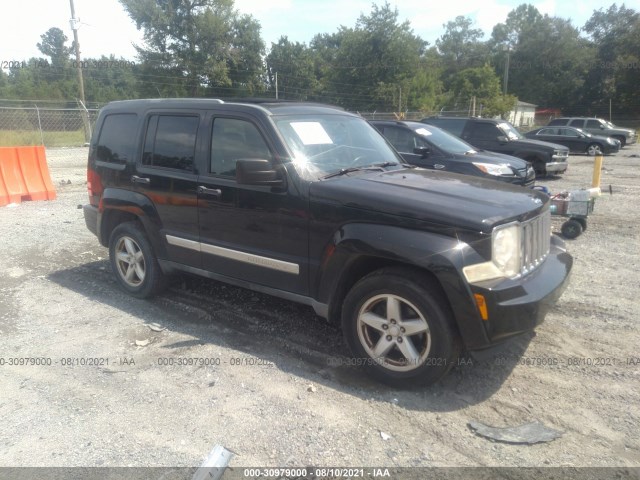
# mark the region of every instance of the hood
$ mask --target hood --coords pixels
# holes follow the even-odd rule
[[[495,164],[506,164],[518,170],[526,169],[528,162],[520,158],[509,155],[483,150],[476,150],[477,153],[473,155],[469,155],[459,154],[458,156],[470,160],[468,161],[481,162]]]
[[[522,221],[534,216],[547,207],[549,197],[541,192],[479,177],[416,168],[379,172],[362,171],[312,183],[310,189],[311,202],[337,204],[347,207],[378,212],[453,227],[488,233],[497,225],[516,220]]]
[[[518,142],[529,145],[536,145],[542,147],[552,148],[556,150],[564,151],[568,152],[569,151],[568,147],[561,145],[543,141],[531,139],[526,137],[524,138],[510,141],[514,143]]]

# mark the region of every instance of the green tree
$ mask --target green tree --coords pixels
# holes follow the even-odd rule
[[[495,52],[496,71],[503,78],[506,67],[506,47],[510,56],[508,90],[524,101],[540,105],[561,108],[581,101],[589,64],[593,56],[593,51],[586,40],[580,36],[580,31],[568,20],[541,14],[532,5],[521,5],[508,14],[506,23],[495,25],[490,42]]]
[[[48,31],[41,35],[41,43],[37,43],[37,47],[43,55],[49,57],[52,66],[57,68],[69,66],[68,65],[70,57],[73,48],[65,46],[68,39],[62,30],[56,27],[52,27]]]
[[[370,15],[360,15],[354,28],[341,27],[337,33],[331,36],[318,36],[311,45],[322,55],[320,65],[324,91],[336,99],[338,103],[350,109],[364,111],[379,109],[397,109],[400,91],[404,82],[416,74],[426,43],[413,32],[408,21],[399,23],[397,9],[393,9],[386,3],[381,6],[373,5]]]
[[[142,65],[141,72],[145,94],[176,95],[220,95],[250,92],[262,84],[262,55],[264,51],[264,44],[260,37],[260,25],[251,15],[240,15],[234,7],[233,0],[119,0],[140,29],[144,31],[145,44],[136,48]]]
[[[295,100],[308,100],[318,93],[319,82],[316,75],[315,69],[314,52],[303,43],[289,41],[288,37],[282,36],[277,43],[272,44],[271,50],[266,59],[268,82],[272,91],[275,93],[276,73],[278,77],[278,86],[279,98]]]
[[[463,16],[458,16],[452,21],[450,21],[443,25],[445,31],[441,37],[435,42],[443,65],[443,73],[444,79],[447,84],[453,74],[464,69],[474,67],[479,67],[485,64],[489,59],[489,49],[486,43],[481,40],[485,33],[480,29],[472,28],[473,20]]]
[[[84,63],[88,66],[83,72],[85,87],[85,94],[87,102],[104,104],[110,101],[138,98],[140,85],[138,80],[139,70],[138,65],[131,61],[113,56],[108,57],[102,56],[103,57],[92,59],[85,59]]]
[[[584,107],[587,111],[578,113],[603,114],[608,110],[609,99],[615,106],[617,111],[629,114],[636,114],[640,113],[640,56],[640,14],[635,10],[613,4],[607,10],[601,9],[594,12],[583,28],[590,38],[596,51],[595,58],[591,64],[587,78]]]
[[[452,81],[452,92],[455,104],[453,108],[460,109],[467,109],[472,98],[476,96],[476,108],[479,113],[481,111],[483,116],[491,117],[504,115],[511,111],[515,105],[517,98],[512,95],[503,96],[500,86],[500,81],[492,67],[488,65],[481,67],[469,68],[462,71],[455,75]]]

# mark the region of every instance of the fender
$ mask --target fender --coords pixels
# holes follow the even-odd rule
[[[166,258],[166,249],[165,244],[160,240],[163,238],[160,232],[162,225],[160,218],[152,201],[146,196],[137,192],[116,188],[108,188],[104,190],[100,203],[98,217],[98,236],[99,240],[103,245],[108,246],[108,237],[107,230],[113,227],[109,223],[109,217],[116,212],[121,212],[126,214],[135,216],[142,224],[158,258]]]
[[[512,155],[524,159],[528,159],[535,158],[547,164],[550,160],[550,153],[539,150],[528,148],[522,148],[514,151]]]
[[[488,341],[486,331],[480,319],[470,288],[463,279],[461,270],[470,256],[478,256],[477,261],[482,261],[479,255],[464,243],[459,242],[455,236],[397,227],[371,224],[348,224],[341,227],[333,236],[334,241],[326,247],[315,277],[312,281],[312,288],[315,293],[314,298],[323,303],[333,302],[329,306],[330,314],[339,312],[347,291],[364,269],[366,274],[373,264],[376,269],[391,265],[405,265],[411,268],[419,268],[432,274],[440,284],[453,313],[454,319],[465,344],[470,346]]]

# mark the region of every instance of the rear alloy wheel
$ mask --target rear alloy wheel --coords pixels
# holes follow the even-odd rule
[[[397,387],[407,387],[434,383],[452,367],[459,353],[459,340],[453,328],[450,310],[431,280],[409,270],[383,269],[360,280],[348,294],[343,307],[342,321],[345,338],[355,357],[355,363],[362,366],[377,379]]]
[[[591,143],[593,144],[589,144],[587,148],[586,153],[591,156],[599,156],[603,155],[603,151],[601,145],[596,143]]]
[[[109,244],[110,258],[112,269],[119,284],[128,293],[139,298],[146,298],[158,293],[164,288],[166,281],[150,243],[137,222],[128,222],[119,225],[112,231]]]

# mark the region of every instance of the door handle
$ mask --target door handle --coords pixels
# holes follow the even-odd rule
[[[436,169],[444,169],[445,167],[445,165],[439,164],[435,164],[432,166]]]
[[[222,193],[222,189],[211,189],[204,186],[198,186],[197,190],[198,194],[216,197],[217,198],[221,197]]]
[[[137,183],[147,185],[151,184],[150,183],[150,178],[146,177],[140,177],[136,175],[133,175],[131,178],[131,182],[133,183]]]

